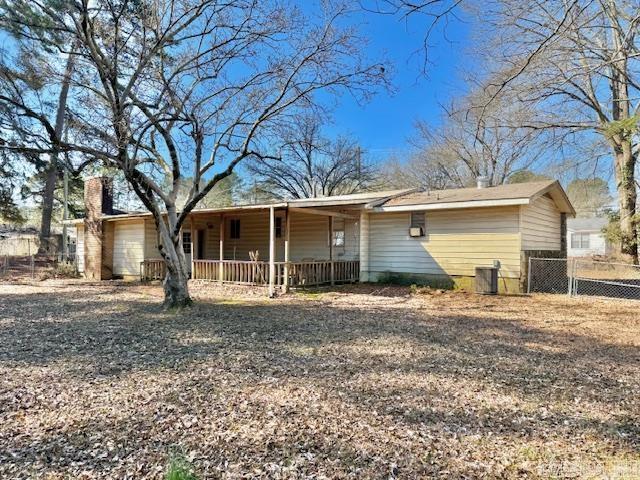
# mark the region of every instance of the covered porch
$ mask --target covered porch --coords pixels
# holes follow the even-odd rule
[[[228,208],[218,210],[194,211],[189,217],[182,231],[183,250],[188,262],[192,279],[225,283],[268,287],[271,295],[278,289],[286,291],[290,288],[308,287],[358,281],[360,274],[359,249],[359,211],[352,208],[327,208],[293,207],[289,204],[276,204],[268,206],[255,206]],[[146,237],[155,239],[155,245],[149,245],[144,249],[149,251],[139,268],[142,280],[164,279],[164,263],[159,254],[154,224]]]

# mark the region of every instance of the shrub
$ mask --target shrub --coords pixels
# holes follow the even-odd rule
[[[77,278],[81,275],[77,272],[76,266],[72,263],[67,263],[61,262],[48,269],[41,272],[40,277],[41,280],[46,280],[52,278]]]

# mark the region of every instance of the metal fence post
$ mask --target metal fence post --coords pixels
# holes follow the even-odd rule
[[[531,292],[531,273],[532,263],[532,259],[530,256],[528,259],[527,284],[527,294],[530,294]]]

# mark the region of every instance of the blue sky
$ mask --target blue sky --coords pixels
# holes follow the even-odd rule
[[[363,12],[358,15],[361,31],[370,41],[367,53],[376,58],[383,56],[390,60],[393,73],[391,79],[394,89],[393,94],[381,90],[368,104],[362,105],[344,95],[334,113],[334,123],[326,128],[328,134],[352,134],[374,159],[383,159],[392,152],[399,154],[406,152],[409,138],[413,133],[416,119],[438,122],[441,110],[440,104],[446,104],[448,100],[464,91],[464,84],[461,79],[461,68],[466,65],[464,50],[470,24],[453,18],[446,28],[446,37],[441,30],[430,37],[429,62],[426,76],[422,74],[423,58],[420,50],[426,28],[425,19],[415,18],[408,24],[397,16],[376,14]]]

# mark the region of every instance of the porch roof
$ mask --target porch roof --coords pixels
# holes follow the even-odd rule
[[[227,213],[290,207],[295,208],[308,208],[329,207],[348,206],[361,207],[374,201],[381,202],[385,201],[416,191],[416,189],[404,189],[402,190],[393,190],[361,193],[353,194],[311,198],[297,199],[270,202],[258,204],[243,204],[224,207],[195,209],[191,212],[193,215]],[[111,221],[151,217],[153,215],[149,212],[133,212],[121,214],[105,215],[100,216],[102,220]],[[85,220],[81,218],[62,222],[68,224],[77,224],[81,223]]]

